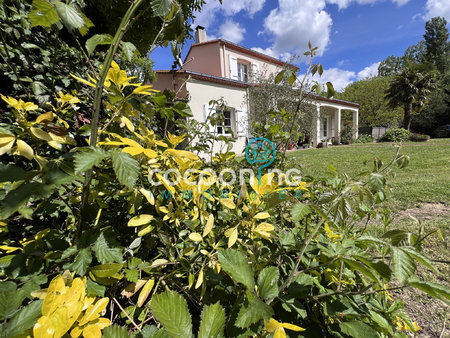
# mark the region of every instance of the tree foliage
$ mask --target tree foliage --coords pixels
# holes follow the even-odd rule
[[[359,124],[362,127],[391,126],[397,126],[398,122],[401,118],[401,110],[397,107],[393,108],[389,106],[385,99],[385,91],[389,88],[390,78],[386,77],[374,77],[358,81],[347,86],[339,96],[341,99],[353,102],[357,102],[360,104],[359,113]]]

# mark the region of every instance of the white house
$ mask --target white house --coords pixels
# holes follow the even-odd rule
[[[224,98],[227,108],[224,112],[224,127],[219,126],[209,132],[226,135],[228,128],[232,130],[237,138],[233,149],[237,154],[244,151],[248,134],[247,114],[249,107],[247,100],[247,94],[248,88],[257,82],[258,75],[263,68],[266,73],[278,73],[287,64],[280,60],[222,39],[207,40],[204,27],[198,26],[195,33],[196,43],[191,46],[180,70],[156,70],[157,78],[153,87],[160,90],[169,89],[177,92],[177,97],[183,98],[188,97],[191,109],[196,120],[204,122],[213,109],[209,105],[209,101]],[[312,140],[314,147],[324,139],[339,139],[341,127],[341,113],[344,109],[353,112],[353,123],[354,137],[357,137],[358,123],[358,112],[359,104],[310,94],[307,99],[318,108],[317,126]],[[298,68],[293,65],[287,65],[297,72]]]

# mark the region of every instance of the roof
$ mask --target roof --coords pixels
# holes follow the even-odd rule
[[[202,73],[192,71],[184,70],[177,70],[175,74],[182,76],[190,76],[191,78],[203,81],[221,84],[236,87],[243,88],[247,88],[256,85],[235,80]],[[313,99],[318,101],[339,104],[350,107],[359,108],[360,105],[356,103],[348,101],[333,98],[329,98],[317,95],[313,93],[308,93],[307,96]],[[165,74],[170,74],[174,71],[170,70],[155,70],[156,73]]]
[[[208,74],[191,71],[185,70],[177,70],[176,73],[178,75],[186,75],[198,80],[210,82],[242,88],[247,88],[252,85],[248,83],[222,77],[220,77]],[[172,73],[172,70],[155,70],[156,74],[160,73],[163,74],[168,73]]]
[[[191,50],[196,47],[205,45],[218,43],[236,51],[244,53],[263,60],[280,66],[284,66],[286,65],[297,71],[300,69],[296,65],[289,64],[278,59],[265,54],[239,45],[224,39],[213,39],[215,40],[204,41],[206,42],[192,44],[185,58],[184,63],[188,58]]]

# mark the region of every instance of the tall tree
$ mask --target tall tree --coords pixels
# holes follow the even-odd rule
[[[388,89],[385,97],[388,101],[391,107],[397,107],[402,106],[404,110],[404,120],[403,127],[409,131],[411,123],[411,118],[413,113],[413,109],[416,108],[419,110],[423,109],[428,99],[431,92],[435,87],[435,73],[430,70],[428,65],[422,64],[415,64],[409,66],[406,68],[392,80]]]
[[[426,49],[426,61],[432,64],[442,73],[444,73],[448,65],[450,47],[448,42],[449,34],[447,27],[447,21],[442,17],[435,17],[426,22],[425,28],[425,32],[424,37]]]
[[[355,82],[346,87],[343,93],[339,94],[339,98],[345,100],[360,103],[359,114],[359,125],[362,127],[387,126],[397,126],[402,116],[401,109],[397,107],[393,108],[389,106],[385,99],[385,92],[389,87],[390,81],[390,77],[373,77]]]
[[[394,75],[400,73],[402,66],[402,58],[391,55],[381,62],[378,68],[378,75],[384,77]]]

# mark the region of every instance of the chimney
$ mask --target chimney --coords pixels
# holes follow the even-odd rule
[[[205,29],[203,26],[198,25],[196,28],[195,37],[195,43],[202,43],[207,41],[207,37]]]

